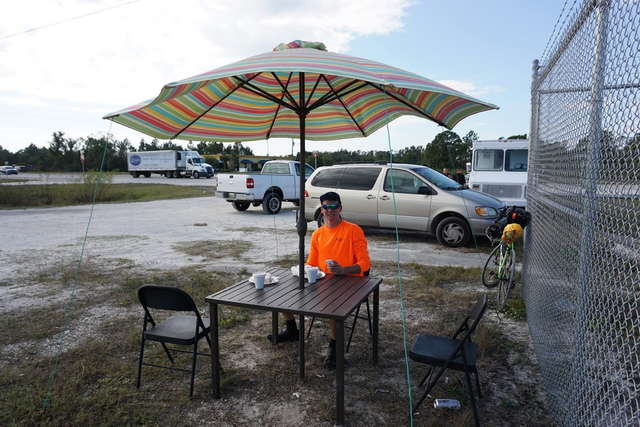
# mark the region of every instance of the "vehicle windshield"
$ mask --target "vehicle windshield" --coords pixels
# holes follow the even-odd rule
[[[200,164],[205,163],[205,162],[204,158],[198,157],[193,157],[192,160],[193,164]]]
[[[464,189],[465,187],[461,185],[452,179],[451,179],[439,172],[427,167],[417,167],[415,168],[411,168],[411,170],[425,178],[434,185],[439,188],[445,190],[455,190]]]

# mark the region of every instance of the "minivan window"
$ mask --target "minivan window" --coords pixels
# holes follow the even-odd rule
[[[312,181],[311,185],[315,187],[322,187],[334,189],[336,188],[339,180],[345,168],[341,167],[327,167],[329,168],[319,169]]]
[[[394,169],[392,174],[390,169],[387,172],[384,184],[384,191],[389,192],[395,191],[395,193],[417,194],[418,187],[425,186],[425,183],[413,175],[406,171],[402,170]],[[393,177],[393,188],[392,185],[392,175]]]
[[[441,189],[446,190],[455,190],[460,189],[464,187],[455,181],[447,177],[441,173],[427,167],[417,167],[415,168],[411,168],[412,171],[420,175],[425,178],[429,182]]]
[[[368,191],[372,189],[382,169],[381,167],[347,167],[339,181],[338,189],[342,189]]]

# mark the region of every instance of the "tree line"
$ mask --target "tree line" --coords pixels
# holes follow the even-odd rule
[[[212,154],[220,155],[220,159],[230,170],[233,164],[237,168],[240,157],[254,155],[252,149],[239,143],[199,142],[188,141],[184,146],[173,141],[161,142],[154,138],[148,143],[143,137],[136,148],[126,139],[120,141],[104,136],[92,136],[77,139],[67,138],[63,132],[59,131],[53,133],[48,147],[38,147],[32,144],[25,148],[13,153],[0,146],[0,164],[26,165],[29,171],[44,172],[79,172],[84,169],[101,170],[112,172],[127,171],[127,151],[193,150],[202,155]],[[445,131],[440,133],[429,143],[423,146],[413,146],[394,151],[351,151],[344,149],[333,152],[319,152],[316,159],[311,152],[305,153],[306,163],[313,165],[324,166],[342,162],[388,161],[425,165],[440,171],[445,167],[453,170],[460,168],[464,169],[467,162],[471,161],[471,149],[473,142],[479,139],[477,134],[472,131],[462,137],[452,131]],[[513,135],[508,139],[525,139],[527,135]],[[81,155],[85,160],[81,163]]]

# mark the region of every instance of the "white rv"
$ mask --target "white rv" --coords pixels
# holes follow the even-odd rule
[[[472,162],[467,164],[467,170],[469,174],[469,188],[489,194],[505,202],[506,206],[513,206],[526,207],[526,193],[529,146],[529,140],[518,139],[477,141],[473,145]]]

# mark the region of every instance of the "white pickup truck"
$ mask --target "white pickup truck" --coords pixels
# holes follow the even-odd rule
[[[230,202],[237,211],[246,211],[250,205],[256,207],[261,205],[265,213],[272,214],[277,214],[281,209],[283,201],[288,201],[297,206],[299,202],[300,170],[299,161],[273,160],[264,164],[261,173],[244,173],[240,172],[228,173],[217,173],[216,178],[216,197],[223,198]],[[309,165],[305,163],[305,180],[313,173],[314,169]]]

